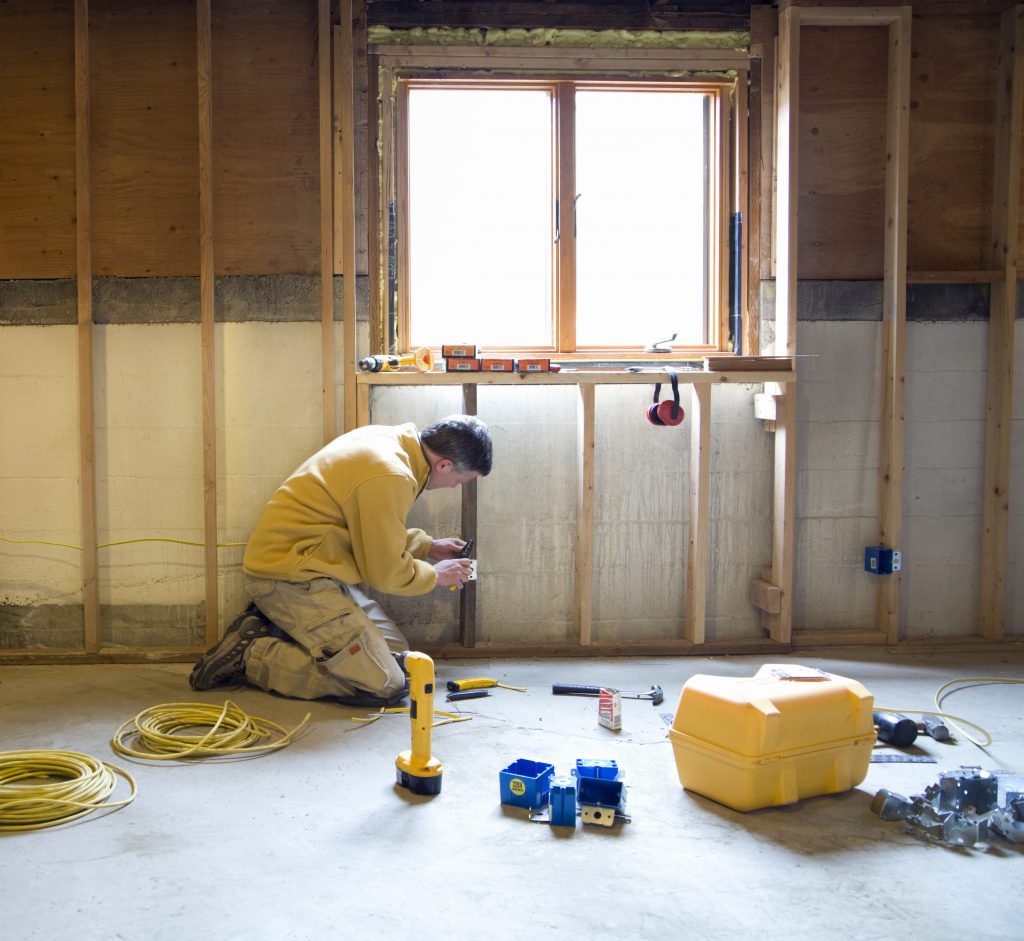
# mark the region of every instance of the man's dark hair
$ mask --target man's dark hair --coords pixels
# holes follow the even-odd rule
[[[434,453],[453,462],[454,468],[458,473],[475,472],[487,477],[492,467],[492,443],[488,427],[475,417],[467,415],[452,415],[433,423],[421,432],[421,441]]]

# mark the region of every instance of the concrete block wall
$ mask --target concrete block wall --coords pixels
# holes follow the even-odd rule
[[[862,304],[857,320],[829,316],[842,305],[842,290],[834,285],[832,302],[802,288],[799,340],[797,523],[794,627],[800,629],[873,628],[875,579],[863,572],[863,548],[877,538],[881,322]],[[76,326],[58,323],[0,327],[0,536],[23,542],[0,542],[0,647],[77,646],[81,639],[81,579]],[[974,633],[978,589],[987,324],[971,313],[958,319],[912,319],[907,328],[904,524],[901,620],[907,637],[948,637]],[[479,484],[479,638],[484,642],[557,643],[573,637],[573,568],[577,461],[575,388],[481,386],[478,412],[495,430],[495,470]],[[198,323],[110,323],[95,326],[97,503],[100,543],[163,538],[199,542],[202,538],[201,376]],[[644,417],[652,385],[597,387],[596,405],[594,637],[605,643],[678,637],[686,601],[690,417],[678,428],[655,428]],[[266,499],[285,476],[321,444],[319,323],[278,320],[218,323],[216,330],[220,542],[243,543]],[[772,439],[752,416],[755,386],[715,387],[712,396],[708,640],[757,639],[762,635],[747,595],[750,580],[770,563]],[[204,630],[202,549],[146,540],[99,550],[103,642],[143,647],[200,642]],[[373,389],[371,413],[376,422],[426,422],[462,409],[459,388]],[[458,595],[440,592],[418,599],[381,599],[411,638],[446,643],[457,637]],[[1020,499],[1010,501],[1007,632],[1024,631],[1024,529]],[[410,522],[441,536],[460,532],[460,494],[446,490],[423,495]],[[244,603],[238,546],[220,548],[220,620],[229,621]],[[1015,384],[1011,497],[1024,492],[1024,392]],[[1024,362],[1024,331],[1017,329],[1016,362]]]
[[[903,550],[906,554],[901,593],[901,619],[912,636],[962,635],[974,623],[980,594],[981,501],[984,479],[987,324],[974,321],[962,323],[911,323],[907,330],[906,426],[903,507]]]
[[[794,588],[794,627],[808,629],[874,628],[875,617],[875,588],[871,577],[862,571],[864,546],[877,542],[879,496],[878,479],[881,401],[881,334],[878,322],[813,322],[800,323],[798,338],[796,545]]]
[[[573,387],[529,387],[481,386],[478,390],[478,414],[491,428],[496,443],[493,473],[478,482],[478,640],[497,643],[555,643],[572,641],[577,460],[577,393]],[[652,385],[599,386],[596,391],[595,491],[593,636],[596,643],[679,639],[684,616],[689,514],[690,416],[678,427],[656,428],[644,415],[652,399]],[[755,612],[746,600],[750,581],[770,559],[770,454],[768,437],[753,421],[753,386],[715,388],[712,398],[712,536],[708,604],[708,639],[755,638],[760,635]],[[375,388],[371,398],[371,420],[387,424],[413,419],[420,425],[462,407],[457,389]],[[457,636],[458,597],[441,592],[421,599],[379,598],[410,638],[451,641]],[[424,493],[413,510],[412,521],[436,535],[459,534],[459,496],[443,492]],[[681,405],[689,410],[689,387],[681,386]]]
[[[918,285],[909,287],[905,347],[903,514],[900,622],[903,636],[912,638],[955,637],[976,634],[980,591],[987,376],[987,292],[977,285]],[[794,625],[796,629],[874,628],[875,577],[863,572],[863,547],[877,542],[882,333],[880,284],[869,282],[801,282],[798,287],[798,432]],[[1024,633],[1024,593],[1015,588],[1024,574],[1024,518],[1021,506],[1024,477],[1024,412],[1019,363],[1024,362],[1024,338],[1019,301],[1014,357],[1018,365],[1014,387],[1006,612],[1006,634]],[[765,284],[762,297],[765,315],[773,315],[773,286]]]
[[[192,324],[120,324],[94,327],[97,542],[123,543],[98,550],[103,642],[131,646],[202,643],[204,585],[202,548],[157,540],[203,541],[201,368],[199,326]],[[37,644],[74,647],[81,645],[81,503],[79,485],[79,442],[77,328],[69,326],[0,327],[0,431],[6,444],[0,451],[0,535],[19,542],[0,542],[0,648]],[[244,543],[260,509],[281,480],[320,443],[320,326],[307,323],[218,324],[216,331],[220,543]],[[241,605],[241,548],[226,546],[219,551],[221,612],[228,620]],[[139,623],[127,633],[116,625],[134,619]]]

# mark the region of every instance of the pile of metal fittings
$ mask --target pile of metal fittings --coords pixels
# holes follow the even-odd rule
[[[1024,777],[1001,771],[989,772],[975,766],[962,766],[960,770],[941,773],[936,784],[928,785],[923,794],[909,799],[886,789],[878,790],[870,808],[883,820],[902,821],[904,831],[932,841],[955,847],[969,847],[988,842],[997,836],[1016,844],[1024,843]]]

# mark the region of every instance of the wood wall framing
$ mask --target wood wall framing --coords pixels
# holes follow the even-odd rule
[[[203,452],[203,500],[205,623],[206,643],[211,644],[219,637],[218,572],[217,455],[215,316],[215,274],[213,190],[212,37],[210,0],[197,0],[196,8],[198,127],[200,289]]]
[[[476,390],[479,385],[522,386],[574,386],[577,392],[576,536],[574,550],[574,642],[546,644],[478,644],[475,637],[476,597],[474,588],[461,600],[459,643],[439,646],[426,644],[425,651],[438,656],[585,656],[656,655],[697,653],[752,653],[784,650],[789,648],[789,639],[770,638],[735,641],[707,641],[705,620],[709,573],[710,487],[713,389],[732,383],[769,383],[782,389],[788,400],[797,378],[795,371],[680,372],[679,384],[690,385],[690,510],[684,611],[679,612],[678,636],[673,640],[612,644],[593,641],[594,507],[597,456],[595,450],[596,388],[601,385],[651,384],[651,374],[581,369],[571,373],[528,374],[508,373],[440,373],[425,375],[413,372],[358,373],[357,382],[368,393],[360,399],[359,426],[371,423],[372,391],[376,387],[461,386],[466,414],[476,414]],[[468,537],[476,533],[476,485],[464,488],[462,533]]]
[[[991,238],[992,251],[991,264],[1001,275],[993,282],[990,307],[987,375],[985,461],[981,559],[980,631],[988,640],[1004,637],[1010,488],[1010,460],[1013,414],[1013,394],[1016,305],[1020,243],[1021,150],[1024,108],[1024,6],[1018,6],[1003,13],[999,49]]]
[[[96,496],[96,463],[95,440],[92,299],[91,175],[89,153],[90,128],[88,0],[75,0],[74,16],[75,162],[75,234],[77,319],[80,482],[80,497],[82,509],[82,577],[84,633],[83,644],[86,653],[95,653],[99,648],[99,604]]]
[[[115,648],[107,644],[101,614],[101,450],[97,445],[96,403],[102,395],[95,294],[101,283],[166,278],[194,285],[201,383],[202,599],[207,644],[219,636],[218,505],[219,279],[297,277],[318,285],[320,396],[323,441],[368,421],[376,386],[421,384],[419,374],[369,375],[357,370],[358,351],[379,352],[390,345],[387,208],[403,158],[404,141],[392,137],[395,77],[435,59],[437,45],[368,42],[370,23],[395,15],[394,29],[425,25],[446,9],[466,18],[472,5],[387,3],[370,0],[53,0],[0,2],[0,147],[0,281],[74,282],[65,324],[75,329],[83,628],[81,649],[0,650],[0,660],[190,660],[197,648]],[[899,548],[903,524],[904,397],[908,284],[980,285],[989,295],[978,640],[1006,640],[1017,292],[1024,244],[1024,5],[1004,2],[869,4],[781,0],[748,8],[749,49],[566,48],[481,44],[446,47],[450,67],[497,72],[560,65],[574,73],[690,70],[736,74],[730,135],[722,147],[723,167],[735,165],[721,222],[740,209],[748,261],[743,270],[744,354],[759,353],[762,287],[775,279],[775,353],[796,356],[798,281],[881,281],[882,325],[878,543]],[[430,384],[461,385],[464,410],[475,414],[478,383],[573,385],[577,395],[574,632],[572,642],[507,649],[477,642],[475,590],[461,595],[459,643],[436,649],[441,655],[758,652],[821,643],[904,644],[899,575],[878,581],[873,627],[846,632],[793,629],[797,455],[796,373],[691,373],[686,600],[675,639],[638,646],[593,641],[597,385],[651,380],[643,375],[429,376]],[[728,381],[766,385],[755,412],[773,438],[772,559],[749,590],[766,636],[736,643],[708,642],[705,630],[710,531],[709,479],[716,389]],[[478,508],[472,486],[461,502],[465,532],[475,532]],[[546,22],[556,4],[521,4],[532,24]],[[369,284],[369,311],[358,311],[357,279]],[[738,4],[729,2],[728,23],[736,28]],[[571,212],[571,185],[560,201]]]
[[[0,651],[0,659],[191,659],[195,649],[106,647],[101,622],[98,545],[93,290],[96,277],[192,276],[197,278],[201,360],[203,565],[206,644],[219,637],[215,281],[217,275],[320,272],[323,326],[324,436],[334,436],[334,143],[331,0],[308,0],[282,17],[274,0],[173,0],[155,5],[131,5],[109,0],[71,0],[44,5],[16,0],[12,7],[20,28],[0,31],[7,40],[31,34],[33,42],[0,47],[0,52],[22,77],[23,98],[4,96],[13,130],[27,115],[48,141],[45,161],[4,153],[16,188],[0,198],[15,203],[0,232],[0,277],[75,277],[77,320],[83,641],[80,649],[49,649],[38,654]],[[351,416],[355,414],[354,262],[346,306],[352,334],[347,345]],[[341,184],[343,206],[353,207],[350,114],[346,179]],[[318,68],[303,71],[285,64],[308,61],[305,52],[309,37],[315,37]],[[289,130],[288,147],[275,146],[283,123]],[[39,205],[50,207],[40,220]],[[355,244],[349,227],[346,245]]]

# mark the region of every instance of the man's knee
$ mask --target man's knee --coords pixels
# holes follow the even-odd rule
[[[384,639],[374,627],[366,627],[342,649],[329,659],[321,662],[321,666],[338,679],[378,696],[387,697],[398,694],[406,687],[406,677]]]

